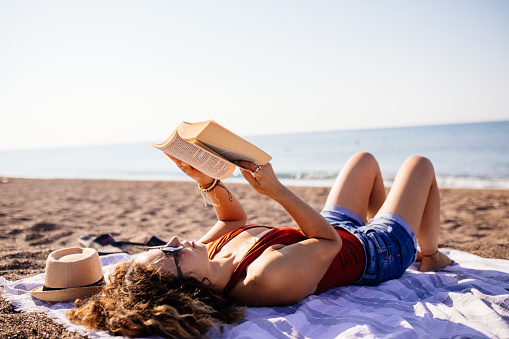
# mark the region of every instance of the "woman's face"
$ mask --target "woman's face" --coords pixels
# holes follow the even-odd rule
[[[184,277],[193,277],[199,280],[201,280],[208,275],[209,263],[207,248],[205,244],[186,241],[181,241],[176,237],[174,237],[165,245],[169,247],[177,247],[182,246],[182,249],[173,253],[169,252],[164,252],[158,249],[152,249],[137,256],[137,260],[155,267],[163,272],[171,274],[178,278],[178,274],[175,261],[173,255],[177,257],[179,265]]]

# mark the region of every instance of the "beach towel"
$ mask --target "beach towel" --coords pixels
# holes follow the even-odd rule
[[[401,278],[388,281],[377,286],[347,286],[334,288],[322,294],[310,296],[293,306],[247,308],[245,321],[238,325],[226,328],[223,333],[214,332],[213,338],[488,338],[509,338],[509,260],[484,258],[461,251],[441,249],[456,263],[438,272],[422,273],[418,271],[418,263],[413,264]],[[69,322],[65,317],[66,310],[73,307],[72,303],[51,304],[32,298],[27,292],[44,282],[44,274],[11,282],[0,277],[1,290],[5,299],[12,303],[17,310],[27,312],[44,312],[57,323],[61,323],[69,330],[86,334],[91,338],[116,338],[103,331],[86,331],[83,327]],[[130,259],[129,255],[123,253],[101,257],[103,269],[106,275],[116,264]]]

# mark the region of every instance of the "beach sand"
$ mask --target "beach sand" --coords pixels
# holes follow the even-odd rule
[[[215,221],[215,215],[211,206],[205,207],[195,183],[189,182],[121,181],[107,180],[78,180],[10,179],[5,183],[0,183],[0,276],[12,281],[44,272],[46,258],[51,251],[64,247],[77,246],[80,237],[109,233],[118,241],[144,242],[153,235],[165,240],[174,235],[191,240],[197,240]],[[441,217],[442,224],[440,246],[465,251],[488,258],[509,259],[509,190],[441,189],[442,212]],[[80,335],[67,331],[60,325],[54,323],[41,313],[19,313],[0,296],[0,338],[84,338]],[[294,227],[293,221],[278,204],[258,194],[247,184],[228,184],[229,188],[242,202],[250,218],[248,222],[268,225]],[[291,187],[293,191],[319,211],[322,207],[329,189],[320,187]],[[140,246],[127,246],[128,253],[133,254],[143,250]]]

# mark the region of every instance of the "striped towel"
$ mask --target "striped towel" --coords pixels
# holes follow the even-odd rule
[[[487,259],[464,252],[453,250],[441,250],[457,263],[437,273],[420,273],[417,264],[412,265],[400,279],[388,281],[376,287],[356,286],[337,287],[317,296],[311,296],[292,306],[248,308],[246,320],[239,325],[225,329],[223,333],[216,333],[215,338],[401,338],[509,338],[509,260]],[[93,338],[106,338],[111,336],[101,331],[86,331],[83,327],[69,323],[65,317],[65,312],[72,307],[72,303],[49,304],[32,298],[26,293],[44,280],[43,274],[13,282],[0,278],[3,296],[19,310],[29,312],[44,311],[53,320],[62,324],[70,330],[86,334]],[[125,253],[101,258],[105,272],[118,262],[130,259]]]

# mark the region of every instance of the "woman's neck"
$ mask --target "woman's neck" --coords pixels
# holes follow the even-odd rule
[[[228,283],[233,273],[247,252],[259,238],[272,229],[272,228],[257,227],[243,232],[239,234],[224,245],[211,261],[211,268],[207,277],[216,288],[223,290]]]
[[[229,282],[230,278],[238,264],[234,255],[226,257],[214,258],[211,262],[209,274],[206,278],[210,281],[211,285],[215,288],[222,291],[226,286]]]

